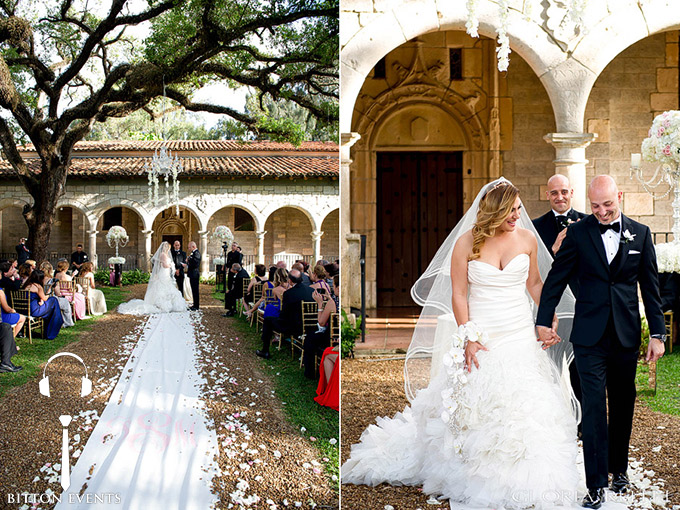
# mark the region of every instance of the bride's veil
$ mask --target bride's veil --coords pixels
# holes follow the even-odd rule
[[[497,184],[510,181],[502,177],[483,187],[467,212],[441,245],[425,272],[417,281],[411,289],[411,295],[415,302],[423,307],[407,352],[404,368],[405,391],[408,399],[412,401],[419,390],[427,387],[431,379],[437,376],[443,366],[442,357],[452,346],[452,335],[456,326],[452,306],[452,289],[450,277],[450,268],[453,249],[458,238],[472,228],[476,220],[480,202],[484,195]],[[568,383],[568,364],[573,360],[573,348],[568,340],[573,321],[575,300],[571,291],[567,288],[556,310],[559,320],[558,333],[563,341],[546,350],[555,364],[556,370],[564,391],[570,395],[575,416],[579,419],[580,410]],[[533,232],[538,240],[537,262],[541,277],[544,282],[552,264],[552,257],[541,241],[531,220],[523,209],[518,225]],[[538,310],[534,304],[534,316]]]
[[[157,250],[154,254],[151,259],[152,266],[152,270],[150,278],[150,282],[155,281],[161,277],[163,266],[161,261],[161,257],[163,253],[165,253],[172,267],[171,268],[170,274],[174,275],[175,270],[174,265],[170,251],[170,245],[167,241],[163,241]]]

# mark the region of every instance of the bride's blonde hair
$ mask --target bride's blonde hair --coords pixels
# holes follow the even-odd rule
[[[472,229],[473,240],[472,252],[468,260],[477,260],[480,256],[480,252],[487,238],[493,237],[497,229],[507,218],[510,214],[514,205],[516,199],[519,195],[519,190],[513,185],[507,182],[502,182],[495,186],[484,195],[480,202],[478,211],[476,221]]]

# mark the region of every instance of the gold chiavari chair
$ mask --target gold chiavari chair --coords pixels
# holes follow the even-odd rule
[[[44,322],[42,318],[32,316],[30,306],[30,292],[26,290],[16,290],[10,292],[11,306],[16,312],[27,317],[23,328],[25,336],[29,339],[29,343],[32,343],[32,332],[35,330],[40,332],[39,336],[44,337]]]
[[[89,298],[90,283],[90,279],[85,277],[75,277],[73,280],[75,284],[82,286],[82,291],[85,297],[86,309],[86,314],[91,315],[90,303]]]
[[[302,367],[302,355],[305,339],[309,331],[316,330],[318,322],[318,303],[315,301],[311,302],[301,302],[301,309],[303,326],[303,330],[300,336],[291,335],[291,356],[294,357],[296,349],[300,351],[300,367]]]

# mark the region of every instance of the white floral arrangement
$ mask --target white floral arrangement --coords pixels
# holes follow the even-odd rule
[[[680,162],[680,111],[674,110],[670,110],[658,115],[654,120],[648,134],[648,138],[644,139],[642,143],[642,155],[646,161],[655,161],[665,164],[674,164]]]
[[[129,241],[129,237],[125,229],[121,226],[112,226],[109,230],[106,236],[106,239],[110,247],[113,247],[117,245],[123,246]]]
[[[110,257],[108,260],[108,264],[112,265],[119,264],[123,264],[125,263],[125,259],[124,257],[114,256],[115,257]]]
[[[216,265],[224,265],[225,261],[224,262],[224,258],[220,257],[217,257],[213,259],[213,260]]]
[[[453,445],[456,452],[461,453],[462,444],[459,440],[460,432],[458,414],[460,409],[457,398],[463,387],[467,382],[467,375],[465,365],[465,346],[467,341],[475,341],[485,344],[488,340],[488,334],[481,331],[473,321],[459,326],[453,336],[451,349],[444,354],[443,361],[447,375],[447,387],[441,392],[443,410],[441,414],[441,418],[453,432],[454,441]]]
[[[680,273],[680,244],[670,243],[664,243],[655,245],[658,268],[659,273]]]
[[[234,236],[230,229],[225,226],[221,225],[216,227],[212,235],[212,238],[218,240],[222,242],[226,242],[230,245],[233,240]]]

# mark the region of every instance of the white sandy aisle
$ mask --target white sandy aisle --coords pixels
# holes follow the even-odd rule
[[[143,335],[131,355],[103,413],[71,474],[71,488],[62,495],[62,503],[55,508],[94,508],[183,510],[193,509],[208,510],[216,500],[209,488],[213,473],[212,460],[217,451],[217,439],[214,430],[208,430],[199,395],[199,387],[204,382],[196,369],[195,334],[189,312],[152,315],[144,328]],[[86,483],[81,503],[77,503],[77,496]]]

